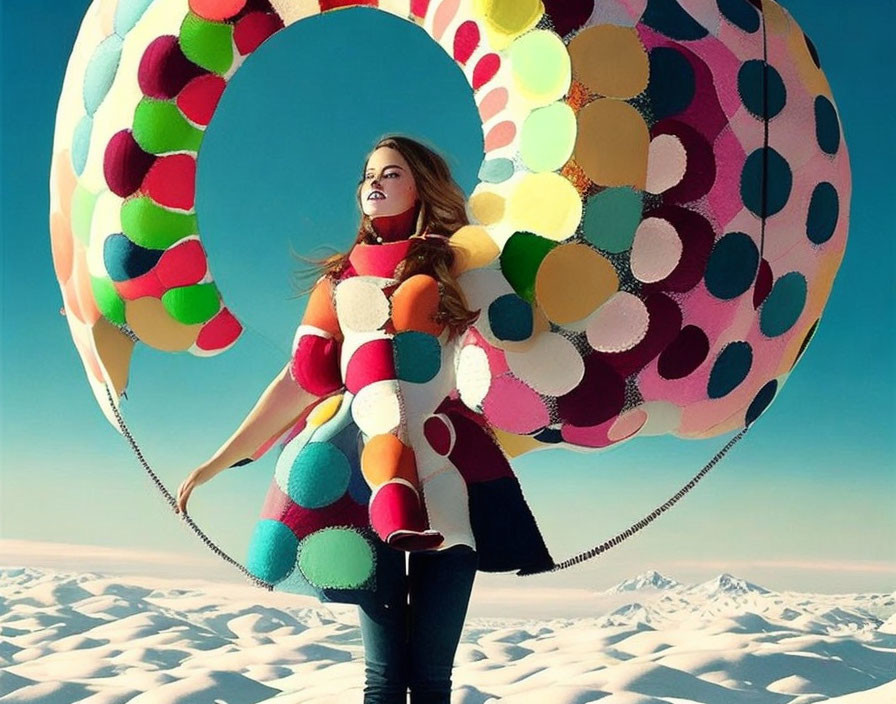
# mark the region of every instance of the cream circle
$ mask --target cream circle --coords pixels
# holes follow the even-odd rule
[[[381,288],[366,277],[358,276],[337,283],[334,296],[337,315],[342,328],[358,332],[368,332],[376,330],[383,326],[388,319],[390,311],[389,303]]]
[[[584,374],[584,364],[581,356],[573,344],[560,334],[552,332],[544,332],[537,336],[530,347],[522,352],[505,351],[506,359],[511,372],[539,393],[552,396],[559,396],[569,392],[579,384]]]
[[[649,322],[649,314],[642,300],[629,292],[618,291],[589,317],[585,329],[587,340],[594,349],[601,352],[619,352],[630,349],[643,339],[647,331]]]
[[[481,404],[488,392],[491,384],[491,374],[486,351],[474,344],[463,346],[458,355],[456,373],[458,392],[463,403],[468,407],[474,410],[481,410]]]
[[[642,221],[636,231],[631,251],[631,271],[641,282],[650,283],[662,280],[674,270],[680,259],[683,249],[683,245],[674,227],[665,218],[649,217]]]
[[[353,419],[363,433],[368,436],[391,432],[400,425],[402,417],[399,386],[397,381],[389,379],[372,383],[362,388],[353,398],[351,409]]]

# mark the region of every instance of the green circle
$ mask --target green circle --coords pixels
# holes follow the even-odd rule
[[[533,172],[553,171],[561,168],[569,159],[573,151],[576,135],[576,116],[571,107],[565,103],[556,102],[544,107],[533,110],[525,120],[522,127],[520,152],[523,163]]]
[[[318,588],[353,589],[363,586],[372,576],[375,562],[373,549],[369,542],[355,529],[347,528],[326,528],[310,534],[300,541],[297,564],[308,582]]]
[[[540,100],[542,104],[556,100],[565,94],[571,79],[571,64],[569,55],[562,39],[553,32],[546,30],[533,30],[523,35],[510,46],[509,53],[515,78],[521,91],[533,99]]]

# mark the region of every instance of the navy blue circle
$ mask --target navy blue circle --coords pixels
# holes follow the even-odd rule
[[[725,235],[715,243],[708,262],[704,276],[707,289],[713,296],[725,300],[732,299],[746,292],[753,285],[759,265],[759,251],[753,240],[747,234],[740,232],[732,232]]]
[[[820,320],[820,317],[812,325],[805,335],[791,369],[792,370],[800,359],[815,333]]]
[[[816,135],[820,148],[828,154],[835,154],[839,148],[840,138],[840,126],[834,105],[825,97],[820,95],[815,98],[814,106],[815,110]]]
[[[676,49],[665,47],[657,47],[649,52],[649,71],[650,77],[647,92],[650,99],[653,115],[657,121],[684,112],[692,102],[696,89],[696,81],[693,68],[684,55]]]
[[[748,342],[738,340],[727,345],[718,356],[711,371],[708,383],[707,393],[710,398],[719,398],[728,394],[746,378],[752,365],[752,349]]]
[[[808,209],[806,230],[809,240],[816,244],[821,244],[830,239],[835,230],[839,215],[839,196],[834,186],[828,182],[820,182],[813,191]]]
[[[774,67],[759,59],[755,59],[744,62],[738,72],[738,91],[744,105],[749,112],[759,119],[766,119],[775,117],[784,108],[786,101],[786,88],[780,74]]]
[[[745,420],[745,427],[749,427],[768,407],[774,399],[778,384],[777,379],[773,379],[762,387],[753,400],[747,410]]]
[[[563,442],[563,438],[560,429],[547,427],[541,430],[533,436],[534,439],[542,443],[555,444]]]
[[[641,22],[670,38],[681,40],[696,40],[707,36],[708,31],[701,25],[675,0],[648,0],[647,6],[642,15]]]
[[[787,204],[792,188],[792,174],[789,164],[777,151],[770,147],[761,147],[752,152],[745,161],[741,178],[741,193],[744,204],[750,211],[760,217],[768,217],[778,212]],[[766,186],[766,202],[763,210],[762,191],[764,173],[767,177]]]
[[[731,23],[748,33],[752,33],[758,30],[760,26],[759,14],[754,6],[745,0],[717,0],[717,5],[721,14]]]
[[[803,31],[803,35],[808,49],[811,57],[817,68],[820,68],[820,59],[816,48],[814,44],[808,36]]]
[[[518,341],[529,339],[533,331],[533,317],[531,304],[514,293],[509,293],[495,299],[488,308],[488,317],[491,330],[499,340]]]
[[[148,249],[138,245],[121,233],[116,233],[108,236],[103,243],[103,262],[111,280],[119,282],[127,281],[145,274],[157,264],[165,250]]]

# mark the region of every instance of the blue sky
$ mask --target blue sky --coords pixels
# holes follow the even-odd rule
[[[247,328],[240,342],[224,355],[203,359],[136,348],[124,416],[150,464],[173,493],[190,470],[211,455],[235,430],[271,378],[283,366],[305,299],[292,297],[290,251],[320,255],[317,243],[346,248],[358,216],[352,195],[366,152],[379,135],[394,130],[423,138],[439,147],[469,196],[482,156],[482,135],[469,87],[448,56],[409,22],[359,7],[303,21],[273,38],[243,66],[229,86],[203,144],[199,167],[198,206],[203,242],[211,256],[211,270],[226,300]],[[891,2],[878,1],[853,11],[840,3],[794,0],[784,3],[815,43],[836,99],[853,165],[851,226],[846,254],[815,338],[774,404],[734,449],[687,497],[635,538],[578,568],[534,578],[558,585],[601,587],[650,567],[687,582],[727,571],[774,587],[819,591],[892,590],[896,584],[896,365],[894,351],[894,252],[892,219],[874,213],[893,202],[892,51],[883,28],[896,22]],[[108,424],[95,402],[60,310],[61,296],[52,265],[48,227],[48,175],[56,106],[65,66],[87,3],[38,0],[2,6],[2,318],[0,398],[0,534],[4,538],[80,543],[197,556],[209,552],[168,508],[123,440]],[[667,500],[725,444],[730,435],[699,441],[645,437],[598,455],[551,450],[516,459],[515,467],[553,555],[560,560],[603,541]],[[224,472],[192,494],[190,515],[226,552],[241,560],[273,470],[274,451],[258,462]]]

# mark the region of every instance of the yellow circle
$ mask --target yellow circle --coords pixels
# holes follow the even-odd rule
[[[507,37],[515,37],[535,25],[544,13],[544,7],[541,0],[474,0],[474,12],[485,21],[491,30]]]
[[[521,179],[508,199],[507,206],[509,220],[516,229],[523,230],[556,240],[562,240],[573,235],[581,220],[582,214],[582,201],[576,188],[566,179],[554,172],[527,174]]]
[[[333,417],[340,406],[343,396],[341,393],[327,398],[318,404],[308,415],[306,422],[308,426],[320,426]]]
[[[469,202],[471,211],[474,217],[483,225],[490,225],[499,221],[503,218],[505,210],[505,201],[503,197],[493,192],[487,191],[481,191],[472,196]]]

